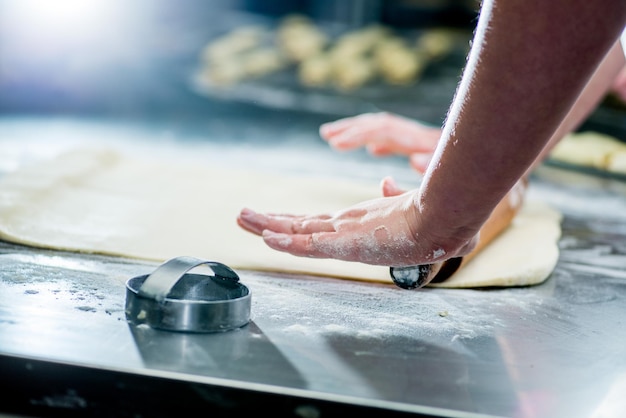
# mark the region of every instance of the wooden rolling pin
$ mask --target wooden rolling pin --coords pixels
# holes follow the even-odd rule
[[[422,287],[429,283],[440,283],[444,281],[468,262],[509,226],[521,207],[527,185],[527,179],[523,177],[507,194],[496,207],[481,229],[478,243],[470,253],[462,257],[452,258],[442,262],[406,267],[390,267],[390,274],[395,284],[403,289],[413,289]]]

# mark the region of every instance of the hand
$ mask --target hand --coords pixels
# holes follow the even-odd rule
[[[416,171],[423,173],[426,169],[441,135],[441,129],[427,126],[415,121],[387,113],[370,113],[326,123],[320,127],[320,134],[334,149],[343,151],[364,147],[373,155],[378,156],[397,154],[408,156],[410,164]]]
[[[416,200],[418,194],[417,190],[405,192],[396,186],[392,179],[388,178],[382,181],[383,197],[363,202],[331,215],[320,215],[260,214],[248,209],[243,209],[237,219],[238,224],[243,228],[262,237],[265,243],[271,248],[297,256],[317,258],[330,258],[376,265],[393,266],[408,266],[420,264],[428,264],[468,253],[477,244],[477,236],[467,242],[454,237],[441,238],[429,234],[427,228],[421,228],[420,215]]]

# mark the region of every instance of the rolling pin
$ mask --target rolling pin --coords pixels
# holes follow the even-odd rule
[[[524,194],[527,186],[527,179],[523,178],[513,187],[494,209],[490,216],[481,229],[478,243],[472,251],[463,257],[458,257],[435,263],[403,267],[390,267],[390,274],[393,281],[396,285],[404,289],[413,289],[422,287],[429,283],[441,283],[466,264],[508,227],[522,206]]]

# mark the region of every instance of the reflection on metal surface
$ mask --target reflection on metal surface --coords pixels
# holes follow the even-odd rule
[[[156,330],[144,325],[128,325],[145,366],[149,368],[216,377],[240,381],[257,382],[266,382],[266,377],[272,375],[272,384],[296,388],[306,388],[306,382],[296,368],[264,334],[253,322],[244,327],[227,333],[213,334],[182,334]]]
[[[622,418],[626,412],[626,374],[623,374],[616,377],[614,381],[610,386],[607,394],[596,408],[591,415],[591,418]]]
[[[296,389],[314,398],[340,396],[365,404],[401,405],[406,408],[447,408],[431,412],[435,416],[520,416],[536,418],[598,418],[624,407],[619,401],[626,369],[626,336],[623,322],[626,303],[626,186],[613,180],[586,177],[547,166],[532,179],[528,197],[540,199],[564,212],[561,254],[556,269],[547,281],[534,287],[477,290],[461,289],[426,289],[408,293],[392,285],[354,282],[327,278],[245,271],[237,273],[254,294],[251,322],[244,328],[221,334],[179,334],[128,324],[124,314],[125,281],[155,268],[155,263],[29,248],[0,242],[0,354],[44,359],[56,365],[55,385],[75,363],[89,365],[84,383],[108,374],[135,378],[167,371],[175,382],[194,385],[206,400],[221,393],[201,380],[218,378],[239,384],[258,384],[273,390],[263,394],[269,399]],[[296,151],[290,146],[225,148],[221,158],[241,157],[239,165],[264,157],[260,164],[309,168],[312,153]],[[365,158],[338,156],[311,141],[308,145],[323,162],[324,173],[346,173],[347,167],[358,175],[372,164]],[[0,123],[0,132],[28,132],[27,125],[45,139],[45,124],[12,125],[11,130]],[[21,369],[24,386],[41,389],[38,373]],[[94,129],[93,137],[108,137],[93,125],[82,125],[74,131],[76,139]],[[190,149],[203,149],[198,158],[209,158],[208,149],[220,149],[219,144],[198,144],[198,148],[188,143]],[[416,179],[402,160],[393,168],[406,179]],[[136,131],[139,138],[151,137],[153,130]],[[19,145],[24,136],[16,136],[10,145]],[[160,388],[158,382],[150,381],[151,389]],[[50,392],[41,390],[38,399]]]

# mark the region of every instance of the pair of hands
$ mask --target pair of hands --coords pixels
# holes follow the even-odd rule
[[[418,190],[405,191],[399,188],[392,178],[384,178],[381,184],[382,197],[360,203],[333,214],[305,215],[281,214],[259,214],[245,207],[236,220],[243,229],[261,236],[268,247],[297,256],[317,258],[330,258],[376,265],[393,266],[408,266],[431,263],[466,254],[476,245],[477,237],[468,241],[454,242],[454,237],[435,237],[422,226]],[[393,154],[408,155],[412,168],[421,173],[425,171],[441,134],[440,129],[426,126],[417,122],[387,113],[375,113],[338,120],[321,126],[320,134],[334,149],[343,151],[364,147],[372,154],[378,156]]]

